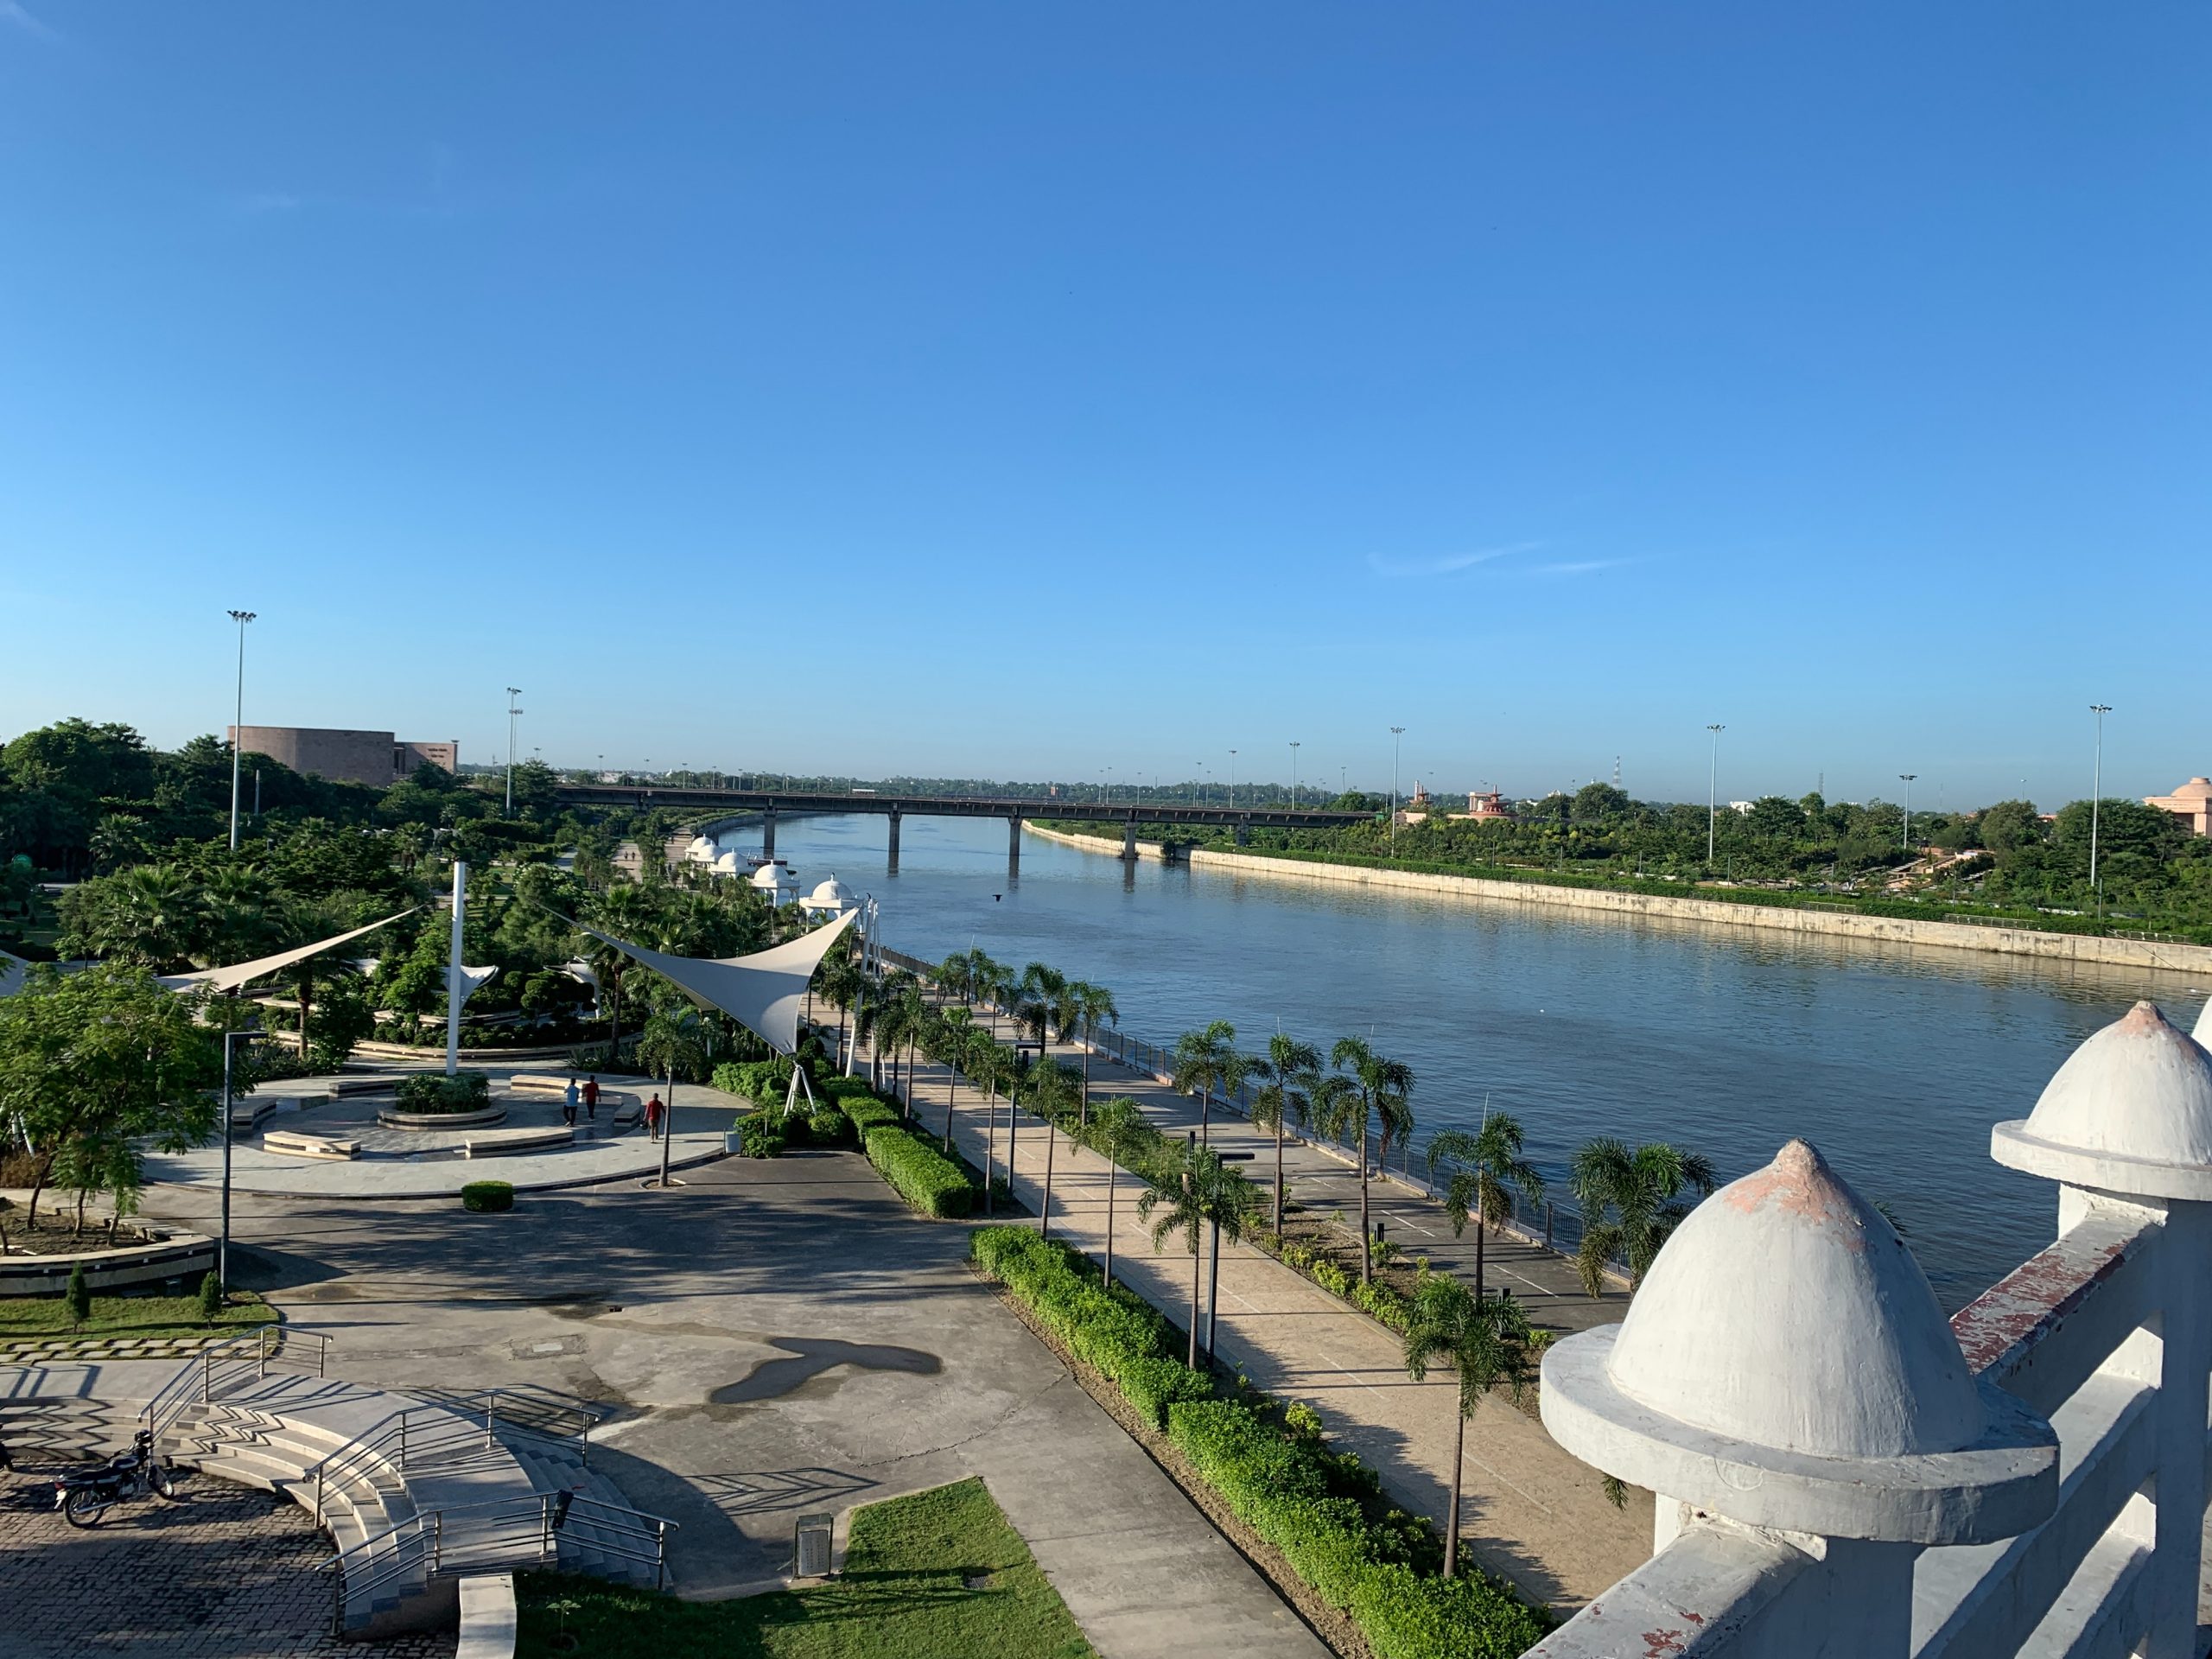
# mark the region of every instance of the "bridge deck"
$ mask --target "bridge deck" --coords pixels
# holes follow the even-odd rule
[[[1372,822],[1372,813],[1266,806],[1198,805],[1123,802],[1077,802],[1032,798],[904,796],[899,795],[601,785],[560,786],[554,794],[563,804],[719,810],[1011,818],[1058,818],[1094,822],[1325,828]]]

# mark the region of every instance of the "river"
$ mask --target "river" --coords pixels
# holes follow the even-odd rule
[[[1019,880],[1008,881],[1003,821],[907,818],[898,876],[887,874],[885,820],[857,816],[785,822],[777,845],[806,888],[830,874],[880,900],[885,943],[931,961],[974,944],[1016,969],[1035,959],[1112,990],[1125,1032],[1160,1043],[1216,1017],[1232,1021],[1246,1050],[1259,1051],[1278,1024],[1321,1048],[1352,1032],[1414,1069],[1418,1146],[1439,1128],[1478,1121],[1486,1100],[1520,1118],[1533,1160],[1555,1182],[1576,1146],[1595,1135],[1673,1142],[1710,1156],[1725,1181],[1764,1162],[1792,1135],[1810,1138],[1864,1194],[1891,1207],[1947,1308],[1955,1309],[2052,1237],[2056,1207],[2051,1185],[1999,1166],[1987,1156],[1991,1123],[2026,1115],[2053,1071],[2083,1038],[2147,995],[2187,1029],[2204,997],[2188,976],[2058,965],[1967,952],[1820,940],[1381,893],[1110,858],[1025,836]],[[758,827],[732,831],[725,844],[759,851]]]

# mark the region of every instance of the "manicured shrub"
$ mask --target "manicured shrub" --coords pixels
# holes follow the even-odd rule
[[[900,1123],[900,1114],[896,1107],[871,1095],[848,1096],[838,1103],[842,1112],[853,1124],[855,1133],[864,1139],[870,1128],[882,1125],[895,1125]]]
[[[91,1315],[92,1294],[83,1262],[79,1260],[73,1264],[66,1285],[64,1295],[65,1302],[73,1325],[81,1326]]]
[[[851,1120],[834,1106],[825,1103],[816,1110],[807,1121],[810,1140],[816,1144],[829,1147],[836,1147],[849,1144],[855,1135]]]
[[[461,1197],[464,1207],[468,1211],[480,1213],[502,1212],[512,1209],[515,1190],[511,1183],[497,1180],[469,1182],[461,1188]]]
[[[934,1217],[965,1217],[972,1206],[973,1192],[964,1172],[933,1147],[897,1125],[886,1123],[865,1128],[862,1132],[866,1155],[879,1173],[915,1210]]]
[[[212,1324],[219,1318],[226,1305],[226,1296],[223,1284],[215,1272],[210,1269],[203,1277],[199,1287],[198,1297],[200,1315],[206,1322]]]
[[[1173,1358],[1153,1357],[1128,1362],[1116,1381],[1130,1404],[1157,1427],[1164,1426],[1169,1409],[1179,1403],[1203,1401],[1212,1395],[1213,1383],[1209,1376]]]
[[[754,1114],[743,1119],[740,1125],[741,1143],[744,1156],[760,1159],[780,1157],[786,1145],[780,1122],[764,1112]]]
[[[461,1071],[450,1077],[437,1072],[418,1072],[401,1078],[396,1086],[397,1105],[404,1111],[424,1114],[457,1114],[482,1110],[489,1105],[489,1078],[482,1071]]]

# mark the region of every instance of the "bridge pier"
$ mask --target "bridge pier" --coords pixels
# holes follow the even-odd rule
[[[900,846],[901,814],[894,808],[888,815],[888,852],[887,867],[889,874],[896,874],[899,870]]]
[[[763,858],[772,861],[775,855],[775,842],[777,815],[775,806],[772,804],[764,808],[763,821]]]
[[[1122,849],[1121,856],[1123,861],[1133,864],[1138,859],[1136,823],[1133,816],[1126,822]]]
[[[1233,836],[1233,844],[1239,846],[1249,845],[1250,826],[1249,821],[1240,821],[1234,826]]]
[[[1020,837],[1023,818],[1020,814],[1009,816],[1008,874],[1010,878],[1018,875],[1020,851]]]

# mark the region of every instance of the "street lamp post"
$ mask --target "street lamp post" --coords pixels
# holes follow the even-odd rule
[[[2101,918],[2101,896],[2098,883],[2099,822],[2101,791],[2101,731],[2103,716],[2112,711],[2111,706],[2095,703],[2089,707],[2095,719],[2095,744],[2093,778],[2092,817],[2092,840],[2090,862],[2090,875],[2095,913]]]
[[[251,1034],[233,1030],[224,1032],[223,1124],[223,1153],[219,1245],[216,1276],[226,1293],[230,1285],[227,1269],[227,1253],[231,1233],[232,1147],[232,1119],[233,1093],[232,1046],[238,1037]]]
[[[1406,728],[1401,726],[1391,726],[1390,730],[1394,737],[1393,781],[1389,838],[1391,852],[1395,853],[1395,833],[1398,808],[1398,793],[1400,779],[1399,760],[1402,734]]]
[[[1714,861],[1715,829],[1717,822],[1717,748],[1719,734],[1726,728],[1720,723],[1711,723],[1707,728],[1712,735],[1712,747],[1709,766],[1708,818],[1708,846],[1707,863],[1710,868]]]
[[[243,696],[243,668],[245,626],[256,619],[256,612],[232,608],[227,613],[238,626],[237,690],[232,731],[233,743],[233,772],[229,841],[230,849],[234,852],[238,849],[240,785]]]
[[[1231,765],[1229,770],[1229,804],[1233,810],[1235,804],[1236,771],[1236,761],[1238,751],[1232,747],[1228,751]]]
[[[509,697],[508,719],[509,723],[507,762],[505,786],[505,817],[512,819],[513,813],[513,778],[516,743],[516,721],[521,711],[513,701],[519,694],[520,688],[510,686],[505,689]]]
[[[1918,774],[1904,773],[1898,775],[1904,785],[1902,848],[1909,853],[1910,845],[1910,785]]]
[[[1291,753],[1293,772],[1293,809],[1296,810],[1299,803],[1298,760],[1298,750],[1301,745],[1298,741],[1293,741],[1288,744]]]

